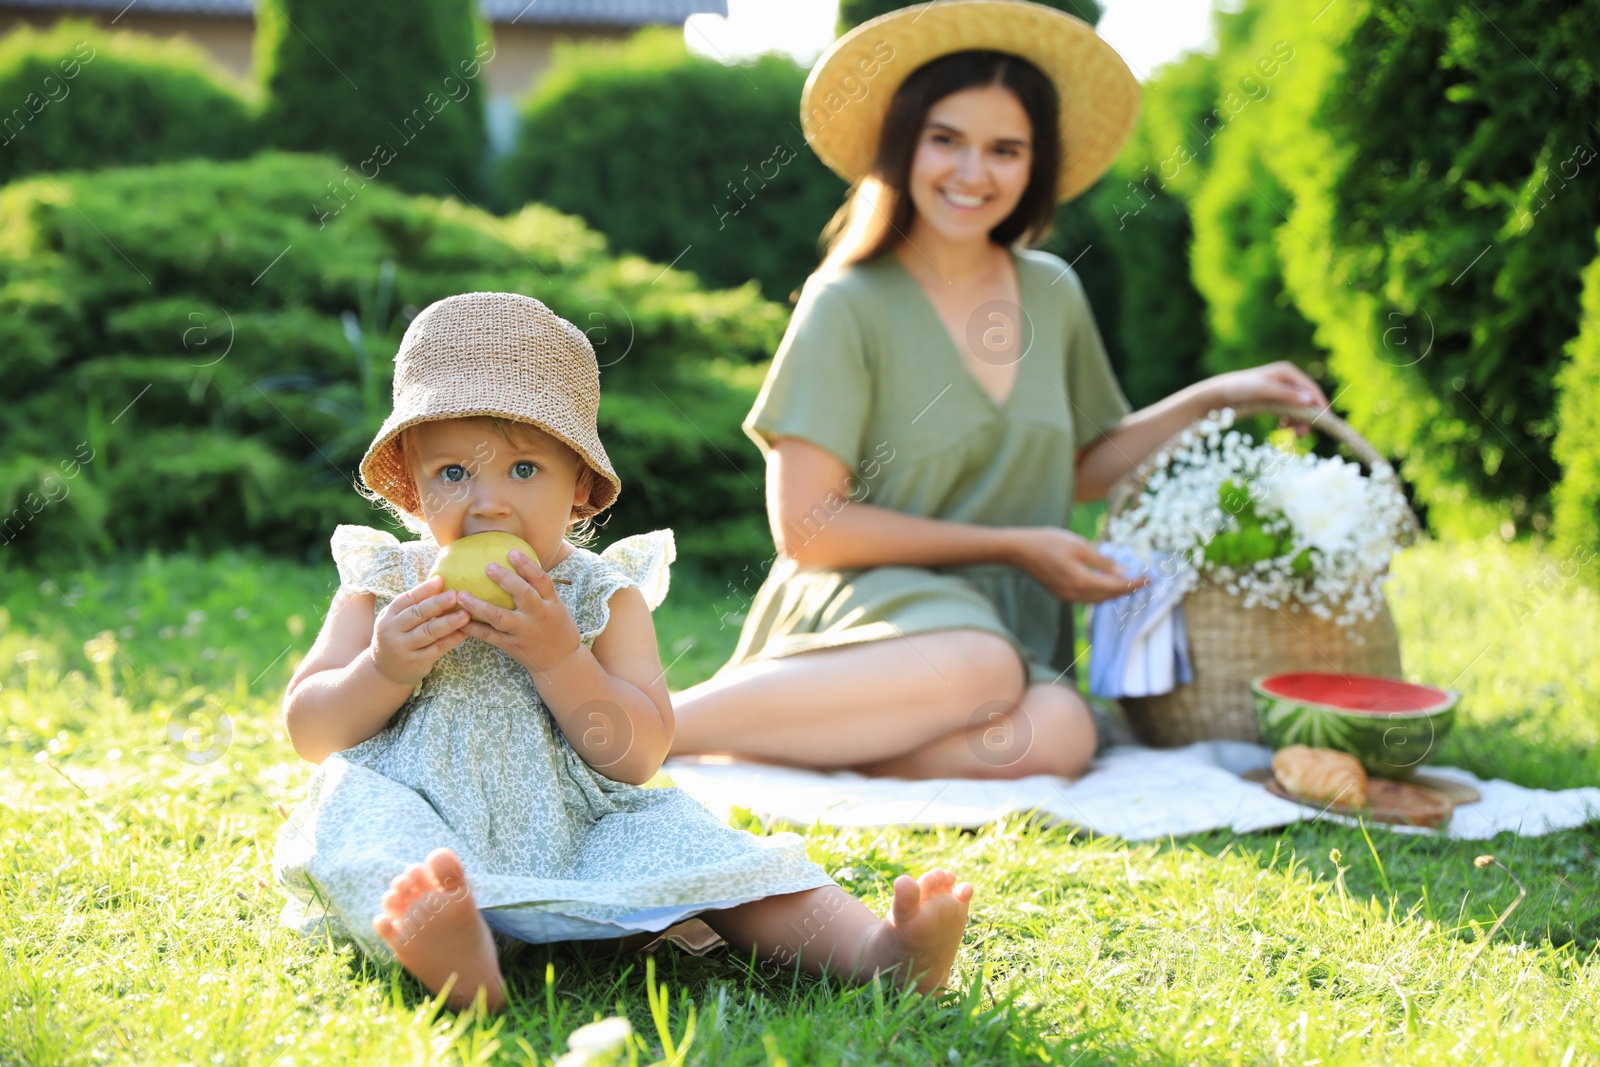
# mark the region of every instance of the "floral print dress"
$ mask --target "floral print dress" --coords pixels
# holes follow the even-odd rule
[[[348,937],[377,959],[394,959],[370,925],[394,876],[440,847],[451,847],[462,861],[476,901],[500,944],[608,938],[666,930],[700,912],[831,884],[826,872],[806,858],[802,839],[792,832],[760,837],[728,827],[678,787],[648,788],[610,779],[581,758],[544,705],[527,670],[500,649],[472,637],[445,654],[380,732],[316,766],[305,797],[280,829],[271,869],[287,896],[281,920],[304,933]],[[572,584],[554,586],[589,647],[608,623],[610,595],[626,585],[638,585],[652,611],[665,597],[675,546],[670,529],[622,538],[599,554],[579,546],[547,572]],[[441,548],[432,538],[402,542],[384,530],[340,524],[330,542],[343,589],[375,595],[379,613],[396,596],[426,578]]]

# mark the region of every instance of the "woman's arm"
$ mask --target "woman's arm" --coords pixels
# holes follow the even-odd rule
[[[437,659],[466,638],[457,628],[467,620],[464,612],[453,622],[454,594],[439,592],[443,581],[434,577],[395,598],[378,619],[373,594],[336,593],[323,627],[306,658],[297,668],[286,691],[283,708],[286,729],[297,754],[314,763],[321,763],[328,755],[361,743],[379,732],[410,695]]]
[[[1230,406],[1241,416],[1277,406],[1327,405],[1327,400],[1313,380],[1291,362],[1284,361],[1222,374],[1193,384],[1124,418],[1108,433],[1079,451],[1076,460],[1075,501],[1083,502],[1102,498],[1116,482],[1139,465],[1161,445],[1208,412]],[[1297,432],[1304,432],[1304,425],[1296,425]]]
[[[769,521],[778,553],[802,566],[846,569],[888,565],[935,566],[996,561],[1023,568],[1063,600],[1097,601],[1126,593],[1131,587],[1115,562],[1100,554],[1079,535],[1056,527],[993,526],[917,516],[853,500],[859,488],[850,484],[850,470],[838,457],[808,440],[779,435],[768,450],[767,495]]]
[[[897,564],[931,566],[1004,560],[1010,556],[1012,535],[1009,528],[921,517],[853,500],[860,492],[844,462],[818,445],[799,437],[779,436],[773,441],[767,456],[767,500],[769,523],[778,553],[802,565],[841,569]]]
[[[977,562],[997,562],[1021,567],[1062,600],[1096,602],[1125,594],[1145,580],[1129,583],[1119,566],[1075,533],[1052,526],[992,526],[915,516],[857,501],[849,466],[829,451],[801,437],[776,436],[767,454],[767,506],[774,542],[780,554],[802,566],[846,569],[898,564],[930,567]],[[1230,405],[1242,414],[1273,405],[1327,404],[1318,386],[1297,367],[1285,362],[1214,376],[1124,418],[1110,433],[1082,450],[1077,458],[1076,499],[1095,499],[1179,430],[1213,409]]]

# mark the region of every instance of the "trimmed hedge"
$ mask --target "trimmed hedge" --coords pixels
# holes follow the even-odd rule
[[[1218,56],[1216,63],[1217,90],[1212,106],[1196,124],[1204,133],[1213,158],[1191,202],[1194,236],[1191,254],[1192,278],[1205,299],[1212,340],[1205,356],[1205,367],[1212,373],[1259,365],[1277,359],[1290,359],[1320,377],[1325,373],[1324,354],[1314,342],[1312,325],[1287,296],[1275,234],[1282,228],[1293,198],[1272,168],[1271,157],[1280,150],[1268,111],[1279,102],[1273,98],[1298,77],[1291,30],[1270,13],[1256,25],[1257,34]]]
[[[1294,25],[1297,77],[1270,111],[1276,132],[1271,164],[1295,199],[1288,223],[1275,234],[1290,294],[1316,328],[1351,421],[1381,449],[1401,458],[1436,531],[1466,536],[1545,529],[1559,468],[1551,450],[1558,430],[1557,376],[1566,343],[1579,331],[1580,272],[1595,258],[1600,215],[1592,118],[1600,111],[1600,8],[1543,0],[1487,0],[1473,8],[1432,0],[1397,7],[1361,0],[1333,6],[1311,26],[1319,2],[1285,6]]]
[[[1082,277],[1114,367],[1127,397],[1137,408],[1152,403],[1204,376],[1202,360],[1210,339],[1205,304],[1191,279],[1189,250],[1193,237],[1188,204],[1209,166],[1211,148],[1196,138],[1193,124],[1215,105],[1215,58],[1195,53],[1165,68],[1144,87],[1140,117],[1124,149],[1105,177],[1079,198],[1063,206],[1057,216],[1057,231],[1045,245],[1071,262]]]
[[[1191,281],[1188,258],[1173,251],[1187,248],[1192,236],[1187,208],[1181,200],[1162,191],[1151,193],[1136,218],[1128,218],[1121,174],[1116,169],[1078,199],[1062,207],[1057,216],[1057,229],[1044,246],[1076,264],[1110,360],[1125,394],[1135,409],[1151,404],[1204,377],[1202,358],[1208,340],[1204,303]]]
[[[274,0],[257,5],[254,49],[257,76],[267,95],[261,121],[261,143],[288,150],[331,153],[366,179],[381,177],[410,192],[477,198],[484,195],[483,171],[487,138],[484,115],[485,87],[478,82],[482,64],[494,55],[490,33],[473,0],[387,0],[382,5],[363,0]]]
[[[7,402],[0,410],[0,541],[12,556],[61,557],[117,550],[215,549],[253,541],[274,552],[323,559],[334,523],[389,524],[355,489],[358,461],[389,408],[392,359],[405,326],[420,308],[443,296],[474,290],[518,291],[540,299],[588,331],[604,365],[601,433],[625,486],[604,537],[671,525],[685,554],[731,568],[769,555],[759,456],[738,428],[760,384],[761,362],[781,337],[784,313],[748,289],[703,293],[686,274],[631,256],[609,256],[602,238],[569,217],[536,205],[499,220],[452,199],[411,198],[378,181],[356,190],[336,215],[319,208],[342,169],[332,158],[272,152],[238,163],[200,161],[26,180],[0,190],[0,346],[7,356]]]
[[[521,133],[498,173],[502,208],[535,200],[578,215],[623,247],[693,272],[711,286],[738,285],[755,278],[769,298],[785,300],[817,265],[819,232],[842,201],[846,186],[812,154],[799,128],[799,97],[807,73],[778,54],[731,66],[688,54],[678,30],[644,30],[626,42],[558,45],[550,70],[522,104]]]
[[[0,40],[0,99],[8,110],[0,115],[0,185],[36,172],[97,168],[199,157],[236,158],[251,152],[252,112],[248,86],[233,82],[195,43],[181,39],[165,41],[126,31],[109,33],[84,19],[63,19],[44,31],[20,25]]]

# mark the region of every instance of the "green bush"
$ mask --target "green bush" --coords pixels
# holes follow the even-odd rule
[[[478,81],[482,64],[494,55],[489,29],[470,0],[273,0],[256,5],[255,65],[266,96],[261,122],[263,143],[283,149],[333,154],[366,179],[380,177],[412,192],[477,198],[484,195],[483,169],[487,142],[484,115],[485,87]]]
[[[536,297],[587,331],[604,366],[601,435],[625,485],[602,537],[673,526],[685,554],[732,566],[769,555],[759,457],[738,428],[760,384],[761,360],[777,346],[785,316],[750,288],[700,292],[689,276],[634,257],[607,255],[603,239],[571,218],[536,205],[497,220],[453,199],[411,198],[378,181],[357,189],[335,213],[327,189],[342,173],[333,159],[272,152],[232,164],[204,161],[25,180],[0,190],[0,348],[6,368],[7,401],[0,413],[0,545],[35,558],[149,548],[211,550],[244,543],[321,560],[336,521],[385,526],[387,517],[355,492],[357,463],[389,408],[392,356],[410,316],[437,298],[474,290],[518,291]]]
[[[807,73],[780,55],[731,66],[688,54],[678,30],[643,31],[625,43],[558,46],[551,69],[522,104],[521,129],[516,146],[502,163],[499,184],[502,207],[534,200],[579,215],[622,247],[695,273],[709,285],[738,285],[755,278],[769,298],[786,299],[819,262],[818,236],[842,200],[846,186],[810,152],[799,127],[799,98]]]
[[[1187,250],[1192,236],[1188,209],[1180,199],[1161,190],[1151,192],[1136,218],[1128,218],[1120,167],[1058,213],[1056,233],[1044,246],[1076,263],[1115,372],[1127,398],[1137,408],[1154,402],[1204,377],[1202,358],[1208,339],[1205,305],[1191,280]],[[1081,229],[1072,222],[1073,209],[1089,220]],[[1086,235],[1079,243],[1072,238],[1079,231]]]
[[[841,33],[870,19],[910,5],[901,0],[841,0],[839,7],[839,29]],[[1101,5],[1095,0],[1035,0],[1046,6],[1062,10],[1096,26],[1103,13]]]
[[[1600,214],[1592,119],[1600,110],[1600,8],[1543,0],[1521,3],[1498,0],[1465,7],[1433,0],[1398,6],[1359,1],[1332,7],[1311,24],[1321,2],[1293,5],[1297,77],[1270,111],[1276,131],[1271,163],[1295,200],[1276,236],[1289,292],[1316,329],[1352,422],[1380,448],[1401,458],[1436,531],[1469,535],[1546,527],[1558,470],[1551,448],[1557,433],[1557,374],[1566,342],[1578,332],[1580,273],[1594,259]]]
[[[1211,342],[1205,302],[1191,277],[1191,201],[1210,168],[1213,149],[1204,135],[1206,115],[1217,105],[1217,58],[1208,54],[1190,53],[1153,71],[1141,87],[1140,115],[1125,146],[1103,179],[1058,212],[1055,232],[1044,246],[1077,264],[1121,386],[1135,408],[1150,404],[1206,376],[1203,358]],[[1246,12],[1213,14],[1225,44],[1237,23],[1252,16]],[[1102,12],[1091,4],[1054,5],[1097,24]]]
[[[1252,19],[1254,32],[1220,53],[1216,62],[1217,91],[1214,104],[1202,124],[1212,159],[1190,203],[1193,222],[1192,276],[1206,303],[1212,340],[1204,360],[1210,372],[1221,372],[1288,358],[1319,375],[1325,373],[1324,354],[1314,343],[1312,326],[1287,296],[1275,237],[1293,203],[1289,192],[1272,169],[1271,158],[1279,149],[1269,113],[1284,87],[1297,79],[1292,30],[1276,12]]]
[[[1569,358],[1557,377],[1560,393],[1559,430],[1554,443],[1554,456],[1562,464],[1562,479],[1555,493],[1554,528],[1559,544],[1590,564],[1583,569],[1593,581],[1600,565],[1595,556],[1600,553],[1600,258],[1596,258],[1584,272],[1581,329],[1567,349]]]
[[[1140,116],[1122,152],[1104,178],[1058,211],[1055,232],[1044,246],[1076,264],[1120,382],[1130,402],[1140,408],[1203,377],[1202,357],[1209,339],[1204,303],[1191,280],[1189,255],[1192,233],[1188,203],[1209,164],[1210,149],[1193,133],[1198,119],[1215,104],[1215,59],[1197,53],[1161,69],[1144,85]]]
[[[1142,215],[1141,206],[1153,196],[1164,194],[1186,203],[1191,202],[1212,165],[1219,96],[1217,56],[1195,51],[1157,68],[1143,85],[1139,117],[1112,171],[1119,196],[1119,215],[1130,226]]]
[[[96,168],[198,157],[234,158],[250,152],[252,119],[247,90],[217,68],[198,45],[183,39],[164,41],[125,31],[109,33],[82,19],[64,19],[45,31],[21,25],[0,39],[0,153],[0,185],[36,172]]]

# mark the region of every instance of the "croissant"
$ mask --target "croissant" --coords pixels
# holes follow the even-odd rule
[[[1296,744],[1288,746],[1275,753],[1272,759],[1272,769],[1279,782],[1287,792],[1298,797],[1358,808],[1367,808],[1367,775],[1363,766],[1354,756],[1339,751]]]

